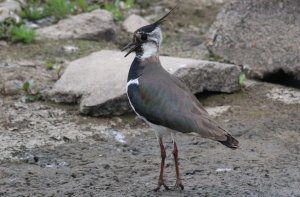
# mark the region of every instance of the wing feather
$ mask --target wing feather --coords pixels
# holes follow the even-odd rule
[[[219,141],[226,141],[228,133],[223,129],[212,119],[211,119],[206,111],[202,106],[197,99],[181,81],[170,75],[165,75],[162,77],[150,77],[144,76],[139,78],[139,85],[135,87],[135,91],[130,91],[128,95],[137,113],[146,118],[151,123],[167,127],[173,130],[185,133],[195,132],[199,134],[203,137]]]

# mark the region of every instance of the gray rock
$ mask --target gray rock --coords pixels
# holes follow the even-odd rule
[[[124,24],[122,24],[125,30],[130,33],[134,33],[134,31],[135,31],[139,28],[146,25],[150,24],[150,23],[140,16],[133,14],[129,16],[123,23]]]
[[[20,3],[16,0],[7,0],[3,1],[1,4],[0,2],[0,7],[4,7],[12,11],[19,11],[21,10],[21,6]],[[19,1],[22,3],[23,3],[23,1]]]
[[[11,96],[19,94],[22,92],[22,85],[23,85],[22,81],[16,80],[8,80],[10,81],[5,81],[3,85],[3,90],[5,95],[9,95]]]
[[[92,54],[86,57],[74,61],[69,64],[64,73],[54,86],[47,94],[48,99],[58,103],[80,103],[80,113],[96,116],[120,115],[131,110],[126,95],[126,86],[127,74],[133,58],[133,54],[124,59],[124,53],[116,51],[103,50]],[[201,92],[205,90],[221,92],[231,92],[239,90],[239,76],[240,72],[239,68],[233,65],[190,59],[171,57],[166,57],[162,56],[161,61],[166,70],[183,80],[191,89],[195,93]]]
[[[17,22],[21,21],[20,20],[19,16],[14,13],[17,12],[21,10],[21,8],[19,2],[14,0],[7,0],[0,3],[0,22],[2,22],[9,18],[11,18],[15,20]]]
[[[249,77],[262,79],[269,74],[275,73],[281,70],[285,73],[291,74],[300,80],[300,58],[299,54],[300,48],[300,1],[290,0],[274,0],[246,1],[232,0],[225,5],[223,9],[218,15],[216,20],[209,30],[207,46],[213,53],[237,64],[243,64]]]
[[[101,40],[115,40],[115,25],[113,19],[112,14],[104,10],[98,9],[94,11],[89,13],[85,13],[69,17],[69,18],[61,20],[56,24],[51,26],[38,29],[37,32],[41,38],[56,39],[78,39]]]

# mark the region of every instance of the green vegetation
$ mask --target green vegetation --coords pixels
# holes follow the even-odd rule
[[[89,6],[87,2],[85,1],[87,0],[77,0],[76,3],[77,9],[81,10],[83,12],[88,12],[89,10]]]
[[[20,42],[29,43],[33,41],[36,37],[36,32],[32,29],[26,26],[21,23],[17,24],[14,20],[10,19],[8,19],[0,23],[0,39],[14,42]]]
[[[74,4],[67,0],[48,0],[45,6],[45,12],[46,16],[52,16],[56,18],[58,20],[64,18],[69,15],[74,11]]]
[[[45,17],[44,9],[41,7],[40,6],[38,2],[33,1],[32,3],[28,4],[28,6],[23,7],[19,14],[21,18],[30,20],[35,21],[41,19]]]
[[[29,43],[33,41],[36,37],[36,32],[32,29],[24,25],[20,25],[22,26],[13,26],[11,29],[11,40],[14,42],[20,42]]]
[[[62,75],[64,70],[64,66],[62,64],[52,60],[52,61],[47,62],[45,68],[47,69],[45,70],[50,70],[55,72],[56,77],[57,81],[61,76]]]
[[[125,6],[126,8],[130,8],[134,6],[134,0],[126,0],[125,2]]]
[[[123,11],[120,10],[120,0],[116,0],[115,3],[104,3],[104,9],[112,13],[115,20],[120,20],[124,19],[124,15]]]
[[[241,88],[244,88],[245,84],[246,76],[244,73],[241,73],[239,77],[239,83]]]
[[[120,4],[121,1],[119,0],[115,0],[114,3],[106,2],[104,4],[103,9],[104,9],[112,13],[114,17],[115,20],[123,20],[124,18],[124,13],[122,9],[121,11]],[[126,7],[127,9],[133,7],[134,3],[134,0],[126,0],[124,1],[123,1],[125,5],[125,9]]]
[[[43,100],[43,96],[41,92],[35,87],[34,82],[33,80],[27,80],[29,81],[25,81],[23,85],[23,90],[25,94],[25,101],[28,102],[32,102],[40,100]]]

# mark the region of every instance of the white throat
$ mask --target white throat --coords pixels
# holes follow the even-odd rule
[[[148,58],[152,56],[157,56],[159,52],[158,48],[156,44],[152,42],[147,42],[149,43],[144,43],[142,46],[143,54],[140,55],[140,59],[144,59]]]

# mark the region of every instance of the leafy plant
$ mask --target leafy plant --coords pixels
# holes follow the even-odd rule
[[[239,77],[239,84],[242,89],[245,85],[245,83],[246,77],[244,73],[241,73]]]
[[[47,71],[48,70],[53,70],[55,66],[56,65],[52,62],[47,62],[45,67]]]
[[[87,12],[89,8],[89,6],[87,2],[85,1],[87,0],[77,0],[76,3],[77,8],[79,9],[83,12]]]
[[[33,2],[29,4],[22,9],[19,14],[22,18],[26,18],[26,19],[35,21],[41,19],[45,17],[44,9],[40,4],[36,2]]]
[[[57,77],[58,80],[61,76],[63,72],[64,68],[64,66],[63,65],[59,65],[56,69],[56,73]]]
[[[134,3],[134,0],[126,0],[125,2],[125,6],[126,8],[130,8],[133,7]]]
[[[12,26],[13,26],[17,25],[15,21],[16,20],[14,20],[10,18],[9,18],[5,20],[1,22],[0,23],[0,39],[4,40],[8,40],[11,36],[11,30]]]
[[[25,81],[23,85],[23,90],[25,94],[25,101],[28,102],[33,102],[38,100],[42,100],[43,98],[43,94],[38,90],[34,87],[34,81],[32,80],[27,80],[29,81]]]
[[[53,16],[58,20],[64,18],[69,15],[71,14],[74,9],[74,4],[67,0],[48,0],[45,6],[45,12],[47,16]]]
[[[124,14],[122,10],[120,10],[120,0],[115,0],[115,1],[114,5],[113,3],[106,2],[108,3],[104,3],[104,9],[112,13],[115,20],[120,20],[124,19]]]
[[[37,34],[36,33],[34,30],[24,25],[20,25],[22,26],[13,26],[11,29],[11,40],[14,42],[20,42],[29,43],[35,40]]]
[[[6,33],[5,27],[1,22],[0,24],[0,40],[4,38],[5,38],[5,31]]]

